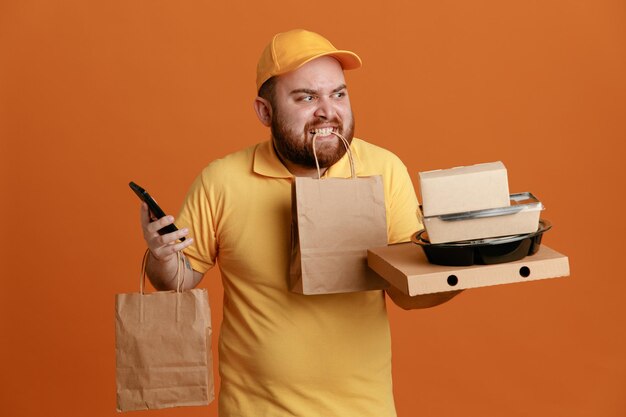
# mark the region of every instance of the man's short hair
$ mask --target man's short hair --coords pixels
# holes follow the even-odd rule
[[[258,92],[258,96],[270,102],[270,103],[274,108],[275,98],[275,89],[277,76],[273,76],[264,82],[260,88]]]

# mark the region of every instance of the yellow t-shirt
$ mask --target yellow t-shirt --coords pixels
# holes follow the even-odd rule
[[[206,167],[193,183],[177,221],[178,227],[188,227],[195,241],[185,252],[195,270],[204,273],[217,262],[221,271],[224,289],[224,311],[219,343],[221,386],[219,397],[220,417],[338,416],[347,417],[388,417],[396,415],[392,392],[390,335],[383,291],[325,295],[300,295],[289,291],[289,276],[292,175],[277,158],[271,142],[267,141],[215,161]],[[386,202],[388,237],[390,243],[406,241],[419,225],[416,217],[417,201],[407,169],[397,157],[388,151],[355,138],[351,146],[358,176],[382,175]],[[350,174],[348,160],[345,156],[327,171],[326,176],[348,178]]]

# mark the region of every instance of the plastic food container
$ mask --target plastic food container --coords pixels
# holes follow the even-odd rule
[[[429,240],[429,236],[426,230],[419,231],[412,237],[412,241],[421,247],[430,263],[449,266],[467,266],[477,264],[494,264],[515,261],[536,253],[540,247],[543,234],[551,228],[551,224],[548,220],[540,219],[538,228],[532,233],[496,238],[492,238],[441,244],[432,244]]]
[[[434,216],[422,217],[423,224],[428,233],[430,243],[435,244],[516,235],[534,232],[538,229],[540,213],[544,208],[543,204],[529,192],[510,194],[510,206]]]

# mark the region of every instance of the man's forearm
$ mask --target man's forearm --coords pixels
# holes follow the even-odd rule
[[[178,268],[178,257],[175,256],[166,261],[157,260],[149,251],[146,267],[146,272],[151,283],[156,290],[172,290],[176,289],[176,276]]]
[[[448,301],[460,293],[462,291],[453,291],[423,295],[411,296],[405,294],[393,286],[389,286],[385,291],[394,302],[398,306],[406,310],[426,308],[432,307]]]
[[[147,259],[146,272],[150,281],[154,288],[160,291],[177,289],[177,274],[179,266],[179,260],[178,256],[173,256],[167,261],[159,261],[150,252]],[[194,270],[185,255],[181,253],[182,261],[180,264],[180,270],[182,283],[181,290],[188,290],[196,287],[203,277],[203,274]]]

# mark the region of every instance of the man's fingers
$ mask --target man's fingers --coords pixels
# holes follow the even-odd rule
[[[189,230],[186,228],[162,235],[155,233],[150,233],[146,236],[146,240],[151,251],[155,252],[157,250],[162,247],[171,245],[181,238],[185,237],[189,234]]]
[[[142,202],[140,208],[140,218],[142,226],[143,227],[150,223],[149,210],[147,204],[144,202]]]
[[[184,241],[179,243],[173,244],[175,245],[169,245],[173,248],[174,252],[177,252],[182,250],[189,246],[193,243],[193,238],[189,238]]]
[[[157,235],[153,237],[153,241],[159,244],[159,246],[169,245],[183,237],[186,237],[189,233],[188,229],[184,228],[173,232],[162,235]]]
[[[167,260],[177,252],[191,245],[194,239],[188,238],[182,242],[178,241],[183,237],[187,237],[190,231],[186,228],[162,235],[158,233],[159,230],[169,225],[174,223],[174,216],[168,215],[155,221],[151,221],[151,216],[148,207],[146,203],[142,203],[140,213],[142,226],[144,237],[149,249],[154,257],[158,260]]]
[[[158,260],[163,261],[168,259],[175,254],[175,253],[184,249],[193,243],[193,238],[189,238],[182,242],[169,244],[164,246],[160,246],[154,249],[151,248],[150,250],[153,256]]]
[[[145,226],[145,230],[150,234],[156,233],[159,230],[166,226],[174,223],[174,219],[172,215],[167,215],[146,225]]]

